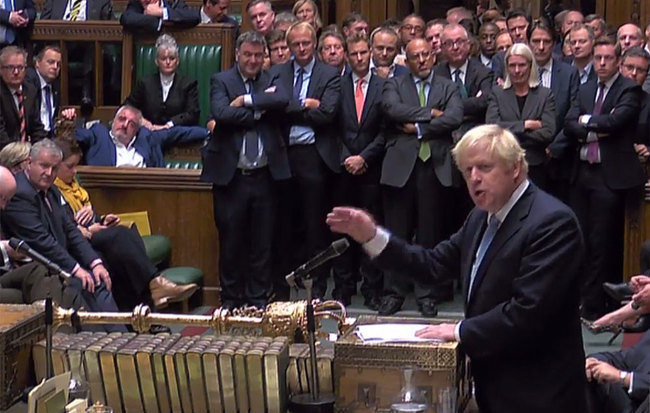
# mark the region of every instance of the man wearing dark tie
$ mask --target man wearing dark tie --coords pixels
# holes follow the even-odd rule
[[[271,250],[274,231],[275,200],[273,181],[289,179],[290,173],[285,144],[282,139],[277,121],[288,103],[289,97],[283,86],[275,83],[275,79],[262,70],[266,47],[264,36],[256,32],[250,31],[239,36],[236,43],[236,65],[228,71],[214,74],[211,80],[211,114],[219,125],[203,150],[203,163],[202,180],[213,183],[213,201],[215,222],[219,231],[221,295],[224,308],[232,308],[246,305],[264,308],[267,303],[267,295],[272,288],[271,269]]]
[[[279,265],[282,271],[290,271],[292,266],[300,263],[328,246],[330,236],[324,221],[330,202],[332,176],[340,171],[339,131],[335,122],[340,103],[340,72],[315,58],[316,32],[309,23],[302,22],[292,26],[287,33],[287,41],[294,58],[286,64],[272,66],[271,73],[286,90],[293,90],[293,95],[283,117],[276,119],[281,125],[287,146],[292,175],[288,188],[283,188],[288,192],[281,195],[280,216],[280,232],[286,235],[293,231],[293,249],[282,242],[277,244],[284,257],[296,261]],[[325,293],[329,266],[323,266],[310,274],[314,280],[314,297],[322,297]]]
[[[459,128],[453,132],[454,141],[458,141],[468,130],[477,125],[485,122],[485,118],[489,95],[493,84],[493,71],[481,64],[478,59],[470,58],[470,52],[471,44],[467,30],[459,24],[449,24],[442,30],[442,55],[447,60],[437,64],[434,69],[436,75],[449,79],[456,84],[463,103],[463,121]],[[448,237],[461,226],[472,207],[472,203],[465,186],[461,184],[462,179],[454,169],[453,171],[455,178],[453,182],[454,186],[450,189],[455,201],[446,203],[449,208],[447,226],[442,234],[443,238]],[[438,285],[435,298],[439,301],[448,301],[453,299],[453,284],[448,280],[445,285]]]
[[[27,52],[21,48],[9,45],[0,51],[0,74],[1,78],[0,85],[0,148],[4,147],[7,143],[17,141],[28,141],[35,142],[47,136],[46,132],[40,119],[40,111],[37,100],[37,90],[25,80]]]
[[[111,287],[111,278],[102,260],[77,228],[60,193],[53,184],[56,177],[56,171],[62,159],[62,152],[55,143],[46,138],[31,147],[29,162],[25,170],[16,175],[17,187],[16,194],[2,212],[3,235],[10,237],[14,236],[23,240],[41,254],[57,264],[65,271],[73,275],[72,283],[81,293],[90,311],[119,311],[110,291]],[[116,325],[109,328],[114,331],[125,331],[125,327]]]
[[[25,81],[30,83],[37,89],[37,102],[40,109],[40,119],[50,138],[54,137],[54,119],[58,116],[60,108],[59,105],[60,99],[59,95],[60,87],[58,80],[61,68],[61,52],[57,46],[47,45],[37,54],[34,68],[28,68],[26,74]],[[62,111],[62,116],[68,119],[74,118],[75,114],[74,108],[69,108]]]
[[[530,36],[530,46],[538,66],[539,80],[541,86],[551,89],[555,100],[555,110],[556,134],[546,150],[548,161],[546,165],[547,177],[545,189],[563,201],[568,202],[568,191],[572,157],[570,153],[571,144],[565,136],[563,131],[565,116],[572,107],[576,105],[579,86],[579,76],[577,70],[566,63],[552,57],[554,41],[553,30],[543,22],[537,22],[532,25]]]
[[[384,86],[382,97],[382,108],[388,123],[386,131],[386,151],[381,174],[381,183],[383,187],[385,224],[394,234],[408,240],[415,239],[416,244],[432,247],[443,239],[448,227],[448,207],[444,202],[449,202],[452,183],[452,165],[449,149],[452,145],[452,132],[461,125],[463,118],[463,105],[458,87],[455,83],[434,73],[433,68],[435,61],[430,44],[423,39],[413,39],[407,46],[406,55],[411,74],[387,80]],[[426,316],[437,315],[436,292],[432,280],[414,283],[402,273],[393,270],[385,273],[384,296],[378,312],[383,315],[389,315],[399,311],[410,286],[414,287],[415,296],[421,313]]]
[[[578,165],[571,192],[571,204],[578,217],[587,242],[587,258],[582,291],[582,316],[588,320],[595,320],[606,312],[605,298],[601,283],[606,281],[621,282],[624,203],[627,191],[644,184],[645,176],[633,147],[642,96],[641,86],[619,74],[620,46],[607,38],[596,40],[594,48],[594,65],[599,82],[588,82],[580,88],[577,108],[568,113],[564,131],[577,148],[575,155]]]
[[[481,413],[585,413],[585,378],[583,342],[578,314],[579,286],[584,254],[583,238],[576,217],[568,207],[539,189],[527,179],[527,165],[523,150],[512,133],[495,125],[483,125],[470,130],[453,149],[454,158],[465,179],[475,206],[461,229],[450,238],[429,249],[415,245],[378,226],[365,211],[344,207],[335,208],[326,219],[333,231],[347,234],[360,243],[376,265],[385,270],[401,270],[409,278],[421,279],[461,277],[464,281],[465,319],[457,323],[432,325],[416,333],[420,337],[460,343],[471,362],[471,372],[475,385],[475,398]]]
[[[351,71],[342,77],[341,84],[341,107],[339,111],[338,122],[341,132],[341,163],[344,167],[337,180],[335,192],[336,204],[356,206],[368,210],[376,217],[381,217],[379,179],[384,150],[383,121],[380,103],[384,79],[373,74],[369,69],[370,53],[369,43],[364,34],[352,34],[347,40],[347,58]],[[356,292],[356,279],[363,278],[361,289],[366,305],[373,310],[377,309],[383,286],[383,280],[380,273],[370,264],[358,248],[350,248],[334,263],[334,274],[335,284],[333,297],[349,306],[352,297]]]

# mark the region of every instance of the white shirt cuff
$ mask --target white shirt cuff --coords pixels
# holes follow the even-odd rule
[[[168,10],[165,6],[162,10],[163,10],[163,13],[162,20],[166,20],[165,21],[169,19],[168,14]]]
[[[415,125],[417,132],[417,136],[418,140],[420,140],[422,139],[422,135],[421,130],[419,124],[420,123],[415,123]]]
[[[593,115],[587,114],[585,115],[581,115],[579,118],[579,122],[582,126],[586,126],[589,122],[592,116]]]
[[[455,327],[454,334],[456,340],[459,344],[461,341],[460,334],[460,330],[462,322],[463,321],[461,321],[457,323]]]
[[[0,251],[2,255],[2,260],[3,260],[1,268],[8,271],[10,268],[10,260],[6,247],[6,243],[8,243],[8,241],[3,240],[0,244]]]
[[[628,394],[631,394],[633,392],[634,378],[634,374],[633,372],[629,372],[630,380],[630,384],[628,390]]]
[[[244,105],[247,107],[249,107],[253,106],[252,94],[245,94],[244,97]]]
[[[377,257],[386,247],[388,243],[390,238],[390,234],[385,228],[378,226],[376,230],[376,234],[373,238],[362,245],[363,248],[368,255],[372,258]]]
[[[166,125],[166,126],[173,127],[174,125],[174,124],[171,120],[167,122]]]

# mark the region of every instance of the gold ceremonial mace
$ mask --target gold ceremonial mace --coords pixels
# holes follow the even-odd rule
[[[54,331],[63,325],[74,326],[86,324],[130,324],[137,333],[147,333],[152,325],[175,325],[210,327],[217,335],[226,334],[231,328],[259,329],[262,336],[287,336],[291,342],[298,341],[305,341],[308,336],[306,311],[307,305],[306,299],[290,302],[272,302],[263,310],[252,307],[231,311],[226,309],[218,308],[210,315],[152,313],[149,306],[142,304],[135,307],[132,313],[124,312],[92,312],[54,307],[53,326]],[[329,318],[337,321],[339,334],[344,333],[351,324],[350,320],[346,321],[346,310],[344,305],[337,301],[327,301],[313,300],[318,329],[321,327],[320,320]]]

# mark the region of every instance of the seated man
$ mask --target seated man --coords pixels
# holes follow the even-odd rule
[[[177,126],[155,131],[142,127],[142,113],[137,109],[127,104],[118,109],[112,123],[111,131],[102,124],[95,124],[89,129],[77,128],[75,132],[76,138],[84,152],[84,158],[87,165],[104,166],[164,167],[163,149],[167,146],[184,143],[198,142],[207,138],[210,134],[205,128],[197,127],[185,127]]]
[[[617,352],[603,352],[590,355],[586,360],[585,367],[587,378],[590,383],[588,387],[588,413],[620,413],[647,412],[650,389],[650,331],[646,331],[640,340],[632,347]],[[593,324],[597,326],[619,325],[624,322],[650,312],[650,276],[638,275],[631,278],[630,285],[635,293],[631,302],[617,310],[602,317]]]
[[[16,175],[17,188],[16,194],[7,204],[1,214],[3,234],[9,237],[17,237],[73,275],[72,284],[81,293],[90,311],[118,311],[117,306],[110,291],[111,287],[111,278],[101,259],[84,238],[69,217],[65,206],[61,202],[61,196],[57,189],[52,187],[61,159],[61,150],[47,138],[33,145],[30,155],[30,159],[25,171]],[[125,331],[124,326],[109,326],[110,331]]]
[[[7,304],[27,304],[44,299],[50,294],[54,302],[63,307],[77,309],[82,306],[86,306],[79,292],[72,287],[63,285],[57,276],[48,277],[48,272],[45,267],[36,263],[30,263],[16,267],[14,263],[18,260],[24,260],[25,257],[12,249],[7,240],[1,240],[0,245],[0,291],[0,303]],[[0,167],[0,209],[4,209],[7,202],[12,198],[16,191],[16,181],[12,173],[4,167]]]
[[[176,26],[189,28],[197,25],[200,21],[199,11],[191,9],[181,0],[170,1],[164,0],[129,0],[126,8],[120,18],[120,22],[123,27],[129,30],[137,32],[143,32],[156,33],[161,31],[163,21],[168,22]]]

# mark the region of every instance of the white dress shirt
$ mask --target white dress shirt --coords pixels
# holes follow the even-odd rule
[[[133,145],[137,137],[137,135],[130,141],[128,145],[122,144],[119,140],[114,137],[112,131],[109,133],[112,140],[115,145],[116,151],[116,167],[126,166],[137,167],[146,167],[143,156],[137,152]]]

